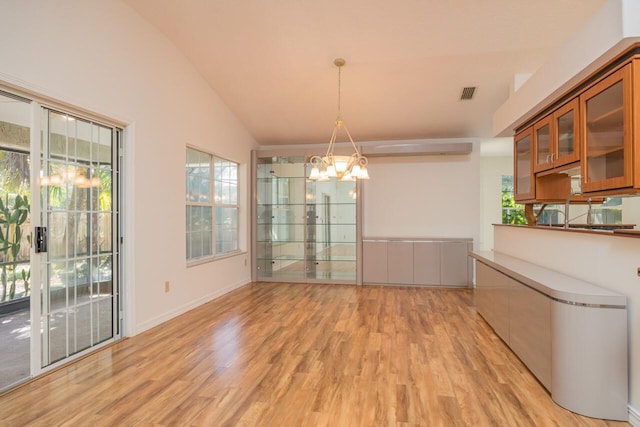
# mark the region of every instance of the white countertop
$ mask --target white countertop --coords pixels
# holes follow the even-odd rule
[[[591,283],[506,255],[492,251],[470,251],[468,255],[489,266],[552,298],[565,302],[579,304],[614,306],[622,308],[626,307],[626,296],[600,287]]]

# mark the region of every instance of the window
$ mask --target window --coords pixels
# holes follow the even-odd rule
[[[524,213],[524,207],[521,205],[516,203],[514,197],[514,193],[513,176],[502,176],[502,224],[526,224],[526,219]]]
[[[238,164],[191,148],[187,148],[186,175],[186,256],[187,260],[192,260],[238,251]]]

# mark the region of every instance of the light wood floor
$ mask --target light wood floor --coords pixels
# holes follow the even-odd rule
[[[578,416],[554,404],[545,390],[476,313],[472,290],[284,284],[253,284],[244,287],[147,332],[121,342],[0,397],[0,426],[234,426],[555,426],[611,426],[628,425]]]

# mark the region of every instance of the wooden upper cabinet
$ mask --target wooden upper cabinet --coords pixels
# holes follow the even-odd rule
[[[636,189],[640,189],[640,110],[640,58],[637,58],[632,61],[632,76],[635,87],[633,89],[633,108],[635,109],[635,113],[633,116],[633,124],[632,122],[633,130],[632,140],[634,155],[634,162],[633,166],[634,174],[634,186]]]
[[[514,197],[516,201],[521,202],[530,201],[535,198],[535,181],[533,173],[534,168],[533,149],[533,127],[529,127],[515,136],[514,141],[514,163],[515,167],[514,188]]]
[[[534,124],[533,133],[535,158],[534,161],[534,172],[540,172],[557,168],[574,163],[577,163],[580,159],[580,153],[578,139],[579,126],[578,122],[579,100],[575,98],[562,106],[544,118]]]
[[[633,118],[632,113],[632,64],[628,64],[604,78],[583,92],[580,97],[582,144],[583,155],[582,164],[582,192],[590,192],[620,189],[633,186],[633,134],[631,126]]]
[[[621,194],[640,194],[640,42],[601,68],[552,104],[545,107],[536,117],[542,117],[523,122],[527,128],[520,128],[515,137],[514,166],[515,198],[520,203],[543,202],[554,202],[566,200],[572,190],[562,178],[569,175],[574,176],[579,167],[581,179],[581,191],[585,197],[597,197]]]

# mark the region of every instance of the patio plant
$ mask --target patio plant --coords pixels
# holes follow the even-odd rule
[[[28,218],[30,207],[29,201],[27,197],[23,195],[17,195],[13,201],[13,206],[10,206],[10,201],[8,193],[4,199],[0,198],[0,253],[4,262],[0,274],[0,281],[3,288],[1,301],[14,298],[16,290],[16,264],[21,248],[23,235],[25,234],[22,227]],[[30,272],[21,271],[21,277],[24,281],[25,295],[28,294],[29,286]],[[31,244],[31,235],[26,234],[27,241]]]

